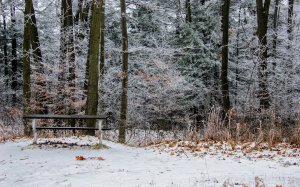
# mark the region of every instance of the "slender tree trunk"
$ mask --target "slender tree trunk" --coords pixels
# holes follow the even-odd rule
[[[80,21],[82,16],[83,10],[83,5],[82,7],[83,3],[83,0],[78,0],[78,9],[75,16],[74,20],[74,24],[76,25],[79,24],[79,19]]]
[[[6,21],[6,17],[4,13],[2,14],[3,22],[3,26],[4,36],[3,40],[6,42],[3,42],[3,46],[4,56],[3,58],[4,62],[4,68],[5,82],[5,86],[8,87],[9,74],[8,67],[8,54],[7,50],[8,52],[7,43],[7,34]]]
[[[127,105],[128,95],[127,97],[128,91],[128,35],[127,31],[126,14],[126,5],[125,0],[120,0],[121,12],[121,20],[122,40],[122,73],[121,77],[122,79],[121,100],[120,116],[119,133],[119,142],[121,143],[125,143],[126,139],[126,133],[127,113]]]
[[[177,0],[176,3],[176,18],[175,27],[175,31],[176,37],[179,37],[180,33],[180,29],[181,17],[181,0]]]
[[[66,32],[67,22],[67,1],[65,0],[61,0],[61,8],[60,27],[60,54],[59,71],[60,69],[58,76],[58,95],[61,97],[58,97],[56,103],[57,103],[57,107],[56,112],[59,114],[63,114],[67,112],[66,107],[66,101],[65,101],[67,97],[66,92],[66,86],[67,78],[68,78],[66,74],[67,70],[67,63],[66,65],[67,57],[67,36]]]
[[[31,95],[30,88],[30,55],[31,31],[31,24],[30,17],[32,5],[32,0],[25,0],[25,10],[24,15],[25,13],[24,20],[24,31],[23,50],[23,108],[24,114],[26,114],[30,113],[30,99]],[[24,124],[24,134],[28,136],[30,135],[31,129],[25,122]]]
[[[229,14],[230,4],[230,0],[224,0],[223,8],[222,25],[223,34],[222,43],[222,65],[221,70],[222,68],[221,75],[221,87],[223,102],[223,110],[226,114],[230,108],[229,88],[228,83],[228,47],[229,33],[228,35],[229,29]]]
[[[241,4],[239,8],[238,21],[237,35],[236,40],[236,60],[235,77],[235,84],[236,82],[235,89],[235,105],[237,105],[238,98],[238,94],[239,88],[238,90],[239,74],[239,70],[240,54],[239,44],[240,38],[240,34],[241,18]]]
[[[13,105],[15,105],[17,101],[16,100],[17,82],[17,65],[18,67],[17,60],[17,39],[15,26],[16,24],[15,12],[15,8],[14,1],[12,1],[11,8],[11,13],[12,31],[12,67],[12,78],[11,87],[13,91],[12,97],[12,101]]]
[[[91,5],[90,0],[86,0],[85,3],[85,8],[84,6],[83,11],[82,22],[86,22],[86,24],[89,20],[89,14],[91,10]]]
[[[63,96],[59,101],[63,107],[59,108],[60,113],[75,114],[75,108],[73,104],[76,100],[75,92],[75,77],[76,79],[75,72],[75,59],[74,36],[73,17],[72,4],[72,0],[61,0],[61,15],[62,13],[61,22],[61,34],[60,43],[61,41],[60,50],[60,68],[61,72],[59,76],[59,94]],[[75,126],[74,122],[70,122],[72,123],[68,125]]]
[[[46,81],[45,77],[44,68],[41,49],[40,44],[39,37],[36,20],[34,7],[32,1],[31,3],[30,21],[31,31],[31,45],[33,57],[33,60],[36,67],[36,83],[37,87],[35,91],[34,90],[34,95],[36,99],[37,103],[37,108],[38,108],[36,112],[39,113],[43,114],[47,113],[47,109],[45,105],[47,101]]]
[[[69,69],[68,76],[68,101],[69,99],[68,106],[68,114],[75,114],[75,107],[73,107],[73,103],[77,100],[75,95],[76,91],[75,82],[75,59],[74,40],[74,36],[73,17],[72,4],[72,0],[66,0],[66,14],[65,14],[67,22],[66,25],[66,32],[67,46],[66,44],[67,50],[67,60]],[[71,126],[75,126],[75,122],[72,122]]]
[[[192,20],[191,5],[190,0],[186,0],[186,23],[191,23],[192,21]]]
[[[287,93],[288,111],[289,109],[288,114],[289,120],[290,120],[292,116],[293,104],[292,98],[293,82],[293,53],[292,49],[293,35],[293,24],[294,6],[294,0],[288,0],[288,27],[287,31],[288,35],[288,45],[287,47],[289,52],[288,57],[286,68],[286,74],[285,76],[287,80],[286,83],[287,89]]]
[[[36,64],[40,65],[39,71],[42,71],[39,73],[43,73],[42,58],[42,54],[40,46],[39,36],[37,26],[36,20],[34,6],[33,8],[33,3],[31,3],[31,15],[30,20],[31,18],[31,35],[32,33],[31,40],[31,44],[33,52],[33,59]]]
[[[99,69],[99,59],[100,37],[100,33],[102,17],[101,10],[102,0],[93,0],[92,8],[92,12],[91,27],[89,45],[90,53],[88,61],[89,65],[89,69],[87,93],[86,110],[86,114],[89,115],[96,115],[97,113],[98,101],[98,91]],[[95,126],[95,120],[88,120],[87,122],[87,126],[91,127]],[[87,134],[94,135],[95,131],[91,131]]]
[[[276,62],[277,44],[277,29],[278,25],[279,11],[279,0],[275,0],[274,16],[273,19],[273,34],[274,32],[273,36],[272,49],[272,55],[274,59],[273,60],[273,74],[275,75]]]
[[[259,42],[259,58],[258,75],[259,87],[258,96],[260,104],[260,109],[268,109],[270,106],[270,98],[268,88],[267,66],[268,51],[267,40],[267,34],[268,22],[270,3],[271,0],[265,0],[263,4],[263,0],[256,0],[257,8],[257,22],[258,26],[257,31]]]
[[[78,0],[78,10],[74,21],[76,26],[77,23],[77,27],[78,25],[76,36],[77,34],[77,39],[79,39],[79,41],[82,41],[83,37],[84,39],[83,24],[84,20],[83,19],[83,0]]]

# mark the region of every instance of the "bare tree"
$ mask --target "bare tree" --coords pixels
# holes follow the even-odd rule
[[[259,62],[258,71],[258,75],[259,87],[258,96],[260,104],[260,109],[268,109],[270,106],[270,98],[268,88],[267,66],[268,51],[267,40],[268,19],[269,15],[270,1],[272,0],[265,0],[263,3],[263,0],[256,0],[257,18],[257,33],[259,41],[259,51],[258,58]]]
[[[229,16],[230,0],[224,0],[223,8],[222,23],[223,38],[222,39],[222,54],[221,81],[221,87],[223,102],[223,110],[226,114],[230,108],[229,88],[228,83],[228,46],[229,34],[228,36],[229,28]]]
[[[12,66],[11,65],[12,71],[12,76],[11,87],[13,91],[12,100],[12,104],[14,105],[16,104],[16,100],[17,82],[17,68],[18,66],[17,61],[18,63],[17,56],[17,39],[15,26],[16,26],[15,8],[15,5],[13,0],[11,3],[11,17],[12,27],[12,38],[11,42],[12,46]]]
[[[121,12],[121,20],[122,40],[122,67],[121,78],[122,80],[121,97],[120,120],[119,123],[119,142],[121,143],[125,143],[126,139],[126,131],[127,115],[128,87],[128,35],[127,31],[126,14],[126,5],[125,0],[120,0]]]
[[[29,108],[31,94],[30,87],[30,55],[31,31],[31,22],[30,17],[31,19],[32,5],[32,0],[27,0],[25,1],[24,24],[24,30],[23,49],[23,106],[24,114],[29,113],[30,113],[30,106]],[[25,123],[24,122],[25,127],[24,128],[24,134],[26,135],[30,135],[31,130],[29,126]]]

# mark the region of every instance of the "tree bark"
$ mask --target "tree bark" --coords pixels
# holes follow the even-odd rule
[[[239,70],[240,54],[239,44],[240,38],[240,34],[241,18],[241,8],[242,10],[241,4],[239,8],[238,21],[237,35],[236,40],[236,60],[235,77],[235,84],[236,82],[235,89],[235,105],[239,104],[238,103],[237,100],[238,102],[238,91],[239,75]]]
[[[45,104],[47,101],[47,91],[44,72],[44,68],[41,50],[37,25],[33,3],[31,2],[30,16],[31,36],[31,44],[33,59],[34,63],[36,67],[36,76],[37,74],[36,81],[37,88],[34,92],[35,97],[37,102],[37,111],[35,112],[43,114],[47,113],[47,107],[46,109]]]
[[[31,16],[32,0],[25,0],[25,10],[24,15],[25,13],[24,20],[24,29],[23,50],[23,113],[26,114],[30,113],[30,99],[31,95],[30,88],[30,55],[31,31],[31,20],[30,22]],[[25,122],[24,124],[24,134],[28,136],[30,135],[31,129]]]
[[[273,65],[272,63],[273,67],[272,67],[273,69],[273,73],[275,76],[276,61],[275,61],[277,50],[276,52],[277,48],[277,29],[278,25],[279,11],[279,0],[275,0],[274,16],[273,19],[273,34],[274,32],[273,36],[272,49],[272,55],[274,59],[273,60]]]
[[[270,98],[268,88],[267,66],[268,51],[267,40],[268,17],[269,15],[270,1],[272,0],[265,0],[263,4],[263,0],[256,0],[257,16],[257,22],[258,26],[257,29],[257,33],[259,41],[259,55],[258,78],[259,84],[258,97],[260,104],[260,109],[268,109],[270,106]]]
[[[86,110],[86,114],[89,115],[96,115],[97,113],[98,101],[98,88],[99,72],[99,68],[98,64],[99,60],[100,36],[101,23],[102,19],[101,10],[102,0],[93,0],[92,9],[91,29],[90,34],[89,46],[90,52],[88,61],[89,65],[89,69],[87,93]],[[88,120],[87,123],[87,127],[91,127],[95,126],[95,120]],[[94,135],[95,131],[91,131],[87,134]]]
[[[286,74],[285,76],[287,80],[286,82],[287,92],[288,113],[287,115],[290,121],[292,116],[293,103],[292,99],[293,81],[293,51],[290,49],[292,49],[293,35],[293,25],[294,7],[294,0],[288,0],[288,26],[287,30],[288,36],[288,45],[287,47],[289,52],[288,57],[286,68]]]
[[[191,23],[192,21],[191,6],[190,0],[186,0],[186,23]]]
[[[104,112],[104,103],[103,99],[104,91],[104,75],[105,57],[105,0],[102,0],[101,11],[102,18],[101,23],[101,27],[100,38],[101,36],[100,43],[100,67],[99,82],[100,80],[99,86],[100,84],[99,92],[101,97],[99,97],[99,112],[102,113]]]
[[[121,96],[121,102],[119,128],[119,142],[121,143],[125,143],[126,139],[126,133],[127,113],[127,105],[128,95],[127,97],[128,91],[128,35],[127,31],[126,14],[126,5],[125,0],[120,0],[121,12],[121,20],[122,40],[122,70],[121,77],[122,81]]]
[[[75,107],[73,107],[73,103],[77,100],[75,95],[76,91],[75,84],[75,77],[76,79],[75,72],[75,59],[74,40],[74,36],[73,17],[72,4],[72,0],[66,0],[66,17],[67,22],[66,25],[66,32],[67,46],[66,44],[67,50],[67,61],[69,69],[68,75],[68,100],[69,98],[68,107],[68,114],[75,114]],[[72,122],[73,123],[69,125],[75,126],[75,122]]]
[[[5,87],[9,86],[8,85],[9,76],[8,63],[8,56],[7,39],[7,34],[6,21],[6,17],[3,11],[2,15],[3,21],[3,26],[4,36],[3,41],[4,39],[3,46],[3,51],[4,57],[3,55],[4,67],[5,83]],[[1,8],[3,5],[1,0],[1,2]]]
[[[15,26],[16,24],[15,12],[15,8],[14,1],[12,1],[11,8],[11,13],[12,31],[12,64],[11,69],[12,67],[12,78],[11,87],[13,92],[12,97],[12,104],[15,105],[17,101],[16,102],[17,81],[17,65],[18,67],[17,61],[18,63],[17,56],[17,39]]]
[[[223,102],[223,110],[226,114],[230,108],[229,88],[228,81],[228,50],[229,30],[229,16],[230,0],[224,0],[223,8],[222,23],[223,36],[222,41],[222,65],[221,70],[222,68],[221,75],[221,87]]]

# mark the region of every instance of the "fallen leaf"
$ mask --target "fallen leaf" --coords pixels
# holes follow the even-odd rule
[[[81,160],[79,161],[85,160],[87,159],[82,156],[76,156],[76,160]]]
[[[105,160],[104,158],[100,156],[101,157],[99,157],[96,159],[102,161]]]

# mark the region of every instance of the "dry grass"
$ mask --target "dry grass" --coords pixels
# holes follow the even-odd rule
[[[1,113],[0,114],[0,142],[2,142],[10,139],[14,139],[18,137],[23,136],[23,132],[22,117],[22,112],[19,110],[15,108],[8,108],[8,109]]]
[[[293,137],[293,143],[294,143],[300,146],[300,104],[299,106],[298,113],[296,122],[295,129]]]

